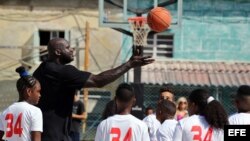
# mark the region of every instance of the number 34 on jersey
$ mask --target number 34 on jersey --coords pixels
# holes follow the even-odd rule
[[[132,128],[129,128],[127,132],[126,133],[124,138],[121,138],[121,132],[120,128],[113,127],[112,129],[111,127],[111,131],[110,134],[112,138],[112,140],[110,141],[131,141],[132,135]]]
[[[17,119],[14,119],[14,115],[12,113],[8,113],[7,115],[6,113],[5,119],[7,124],[7,128],[5,129],[7,129],[6,136],[7,138],[11,138],[14,134],[19,135],[17,136],[21,137],[23,129],[21,125],[22,125],[22,113],[18,114],[18,115]]]

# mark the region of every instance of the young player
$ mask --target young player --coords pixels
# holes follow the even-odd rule
[[[173,141],[191,141],[195,140],[204,141],[223,141],[224,139],[224,129],[223,131],[224,125],[228,125],[228,118],[227,114],[225,110],[219,102],[209,95],[209,94],[206,90],[202,89],[197,89],[193,91],[192,91],[190,95],[189,94],[188,103],[189,107],[188,109],[190,116],[179,121],[179,122],[176,127]]]
[[[238,112],[234,114],[229,117],[229,122],[230,124],[243,125],[250,125],[250,86],[246,85],[243,85],[238,88],[235,100],[235,103],[238,110]]]
[[[149,106],[145,109],[145,115],[147,116],[155,113],[153,108]]]
[[[160,120],[157,120],[155,113],[153,114],[151,114],[147,116],[143,119],[143,122],[145,122],[148,128],[148,132],[150,137],[150,141],[157,141],[156,133],[158,129],[161,125],[162,124],[158,121]]]
[[[146,124],[148,127],[149,134],[150,138],[150,141],[157,141],[156,133],[158,129],[161,125],[161,124],[157,119],[155,114],[151,114],[151,115],[146,116],[143,120]],[[174,95],[171,89],[164,87],[162,87],[159,92],[160,93],[159,96],[159,101],[163,100],[167,100],[172,101],[174,100]]]
[[[157,118],[162,124],[158,129],[156,134],[157,138],[157,141],[171,141],[173,140],[173,136],[177,122],[174,117],[175,117],[176,109],[176,105],[172,102],[168,100],[161,100],[158,104],[156,114]]]
[[[166,99],[167,100],[174,101],[174,94],[171,89],[164,87],[163,86],[160,90],[160,95],[159,100]]]
[[[130,114],[132,106],[134,105],[136,98],[135,100],[135,95],[131,86],[125,83],[119,85],[116,91],[115,101],[116,107],[115,111],[116,114],[104,120],[98,125],[97,132],[95,137],[95,141],[145,141],[149,141],[148,129],[145,123],[144,123],[140,120]]]
[[[40,93],[41,89],[40,84],[35,78],[31,76],[25,71],[24,67],[20,67],[15,70],[20,74],[21,78],[18,79],[17,84],[16,84],[19,95],[19,100],[11,105],[2,112],[0,116],[0,140],[3,141],[3,139],[2,139],[5,133],[5,140],[10,141],[41,141],[41,135],[43,122],[42,117],[42,113],[40,109],[34,106],[33,105],[37,104],[39,100],[40,96]]]

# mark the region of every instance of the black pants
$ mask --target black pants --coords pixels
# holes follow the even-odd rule
[[[71,136],[72,141],[80,141],[80,133],[78,132],[72,132],[71,130],[70,134],[70,138]]]

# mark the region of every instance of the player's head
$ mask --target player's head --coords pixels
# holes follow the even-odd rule
[[[39,81],[32,76],[28,74],[28,73],[25,69],[25,68],[21,66],[16,69],[16,72],[18,72],[20,76],[20,77],[17,81],[16,85],[19,95],[19,101],[27,101],[29,103],[34,105],[37,104],[40,98],[40,94],[41,88]]]
[[[197,89],[193,91],[192,91],[188,99],[189,106],[188,110],[190,115],[198,114],[199,115],[203,115],[208,123],[213,127],[223,129],[224,127],[224,125],[228,124],[228,116],[225,110],[221,104],[211,96],[210,96],[208,91],[203,89]]]
[[[174,119],[174,118],[176,111],[176,107],[175,103],[171,102],[173,101],[165,100],[160,100],[158,103],[156,113],[157,119],[162,123],[167,119]]]
[[[250,86],[246,85],[243,85],[238,88],[235,100],[235,103],[238,110],[238,112],[249,112],[250,110]]]
[[[148,106],[145,110],[145,114],[146,116],[154,113],[154,109],[152,107]]]
[[[135,102],[136,98],[135,100],[135,94],[132,86],[126,83],[121,83],[123,84],[120,84],[116,90],[115,100],[116,104],[116,113],[119,114],[125,111],[125,110],[129,110],[129,113],[132,107]]]
[[[54,38],[50,40],[48,44],[48,50],[49,60],[58,60],[60,64],[65,64],[69,63],[74,60],[74,58],[73,51],[74,51],[70,46],[69,42],[62,38]]]
[[[164,87],[160,89],[160,95],[159,100],[166,99],[172,101],[174,101],[174,94],[170,88],[169,88]]]

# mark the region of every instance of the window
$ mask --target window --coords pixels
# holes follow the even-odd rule
[[[147,44],[148,45],[144,47],[144,55],[146,56],[148,55],[158,59],[171,58],[173,57],[173,37],[174,39],[173,34],[167,35],[157,34],[153,34],[155,35],[148,35]]]
[[[40,44],[40,46],[48,46],[47,45],[50,39],[55,38],[59,38],[57,37],[64,38],[65,36],[65,32],[63,31],[49,31],[39,30]],[[46,47],[45,47],[39,50],[41,51],[39,53],[40,57],[40,61],[44,61],[48,58],[47,49]]]

